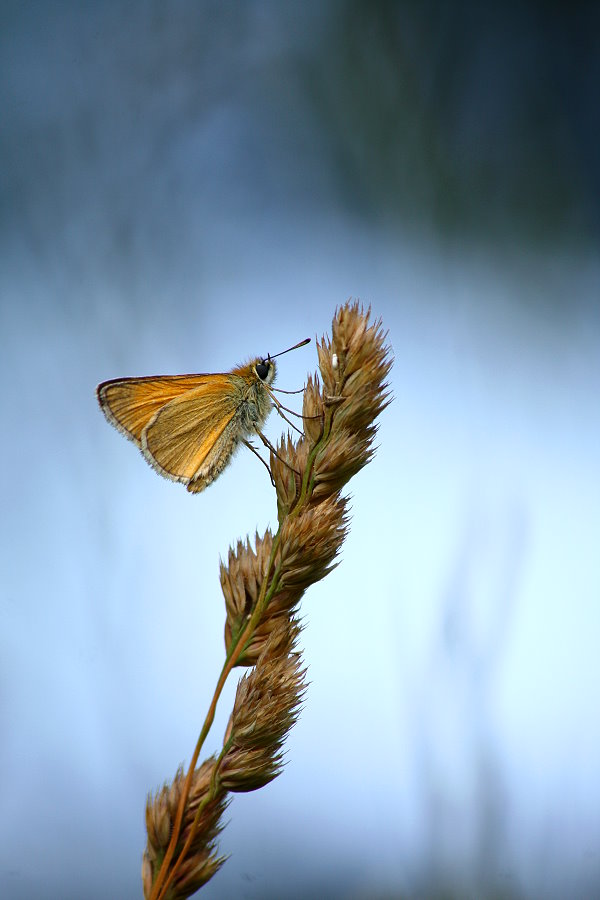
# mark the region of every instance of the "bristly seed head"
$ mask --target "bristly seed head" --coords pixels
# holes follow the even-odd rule
[[[225,791],[218,790],[215,796],[209,796],[211,782],[216,760],[212,757],[204,762],[194,773],[191,791],[188,798],[182,830],[178,844],[182,847],[201,802],[207,801],[200,816],[200,823],[188,852],[185,865],[178,869],[169,896],[173,900],[183,900],[198,891],[218,870],[226,859],[216,854],[216,840],[223,827],[222,816],[229,802]],[[156,873],[168,846],[184,780],[183,770],[179,769],[172,785],[165,785],[154,797],[148,796],[146,811],[147,846],[143,856],[142,880],[145,899],[149,898]]]
[[[276,490],[279,528],[274,537],[269,529],[262,537],[256,536],[253,548],[248,540],[230,549],[227,564],[221,563],[220,578],[226,606],[225,641],[230,664],[256,667],[239,682],[221,756],[207,760],[195,771],[192,791],[187,800],[176,852],[180,851],[198,810],[200,819],[193,841],[166,894],[172,900],[189,896],[211,877],[224,861],[214,851],[228,792],[249,791],[265,785],[280,773],[283,764],[282,745],[297,718],[305,692],[305,671],[296,645],[300,629],[294,614],[305,589],[325,576],[334,566],[348,527],[347,502],[340,493],[349,480],[372,458],[377,417],[391,400],[386,381],[393,361],[380,320],[370,324],[370,311],[349,302],[335,312],[331,339],[325,337],[317,344],[320,374],[308,378],[303,398],[304,434],[297,442],[285,436],[271,455],[271,470]],[[143,890],[147,898],[168,844],[182,787],[183,774],[179,772],[173,783],[148,800],[147,815],[148,842],[143,865]]]
[[[305,670],[302,666],[300,653],[294,651],[300,629],[295,619],[280,622],[272,632],[252,671],[241,679],[238,685],[234,706],[225,737],[225,745],[229,747],[220,766],[219,779],[221,787],[233,792],[244,792],[254,790],[268,783],[280,773],[282,764],[281,748],[287,734],[297,719],[305,691]]]
[[[227,608],[226,643],[228,647],[232,638],[248,620],[262,588],[271,594],[251,643],[238,662],[246,665],[254,663],[272,630],[273,622],[292,614],[306,588],[330,572],[347,530],[346,504],[339,494],[345,485],[372,457],[377,417],[390,401],[386,380],[392,365],[392,358],[380,320],[370,324],[370,310],[365,311],[356,303],[348,303],[337,311],[332,324],[332,338],[323,337],[317,344],[322,385],[317,375],[308,378],[304,393],[303,408],[305,436],[294,442],[288,434],[277,446],[277,455],[271,454],[271,469],[276,488],[280,529],[275,555],[270,558],[274,540],[269,530],[263,538],[256,537],[256,551],[239,541],[235,552],[230,551],[228,567],[221,565],[221,580]]]

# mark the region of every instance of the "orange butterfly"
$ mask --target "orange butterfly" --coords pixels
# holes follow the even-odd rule
[[[106,381],[98,386],[97,393],[100,406],[109,422],[139,447],[147,462],[164,477],[185,484],[189,492],[200,492],[213,482],[229,463],[236,448],[243,443],[256,453],[247,439],[255,433],[270,447],[261,430],[274,404],[280,406],[271,393],[276,373],[275,358],[310,342],[308,338],[285,351],[265,358],[258,358],[227,373],[127,378]]]

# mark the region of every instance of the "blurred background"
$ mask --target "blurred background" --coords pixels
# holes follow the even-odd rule
[[[222,662],[224,613],[217,566],[232,542],[276,522],[275,498],[263,468],[249,453],[239,453],[225,476],[200,497],[156,476],[132,445],[106,424],[93,395],[96,383],[116,376],[221,370],[329,330],[334,307],[356,296],[382,317],[394,350],[393,404],[382,416],[377,457],[351,484],[353,523],[338,569],[305,596],[303,640],[311,684],[281,777],[261,792],[234,798],[219,847],[232,858],[202,893],[206,898],[587,897],[600,896],[600,553],[600,104],[600,7],[593,3],[487,5],[335,0],[328,2],[4,2],[0,5],[0,344],[2,432],[0,455],[1,763],[0,894],[8,899],[139,897],[145,798],[189,759]],[[315,343],[281,359],[278,386],[294,390],[316,366]],[[235,688],[235,678],[224,695],[207,753],[219,746]],[[283,424],[272,415],[266,431],[276,440]]]

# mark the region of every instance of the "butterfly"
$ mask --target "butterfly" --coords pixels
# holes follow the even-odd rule
[[[171,480],[185,484],[189,492],[199,493],[214,481],[227,466],[241,442],[256,453],[248,439],[256,434],[272,449],[261,430],[274,404],[280,406],[271,393],[276,374],[275,358],[308,343],[308,338],[274,356],[259,357],[226,373],[122,378],[103,382],[96,388],[100,406],[108,421],[139,447],[145,459],[158,473]]]

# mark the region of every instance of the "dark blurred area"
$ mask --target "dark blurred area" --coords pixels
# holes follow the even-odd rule
[[[344,5],[345,15],[328,30],[319,65],[306,69],[319,130],[330,135],[328,145],[331,168],[340,175],[339,195],[349,198],[358,213],[371,217],[383,216],[425,224],[449,235],[504,237],[517,241],[523,238],[593,240],[598,239],[600,200],[599,109],[600,60],[597,48],[600,8],[595,4],[525,3],[516,5],[464,3],[355,3]]]
[[[75,213],[82,240],[94,234],[94,255],[112,254],[118,244],[121,259],[147,241],[162,245],[183,241],[186,220],[195,219],[199,195],[206,215],[228,215],[244,209],[259,215],[299,213],[319,207],[374,223],[432,230],[444,239],[596,243],[600,235],[600,56],[597,49],[600,9],[596,3],[531,3],[499,5],[348,1],[327,3],[101,3],[88,6],[72,3],[2,4],[2,140],[1,197],[3,243],[23,242],[33,254],[45,253],[45,228],[65,229]]]

